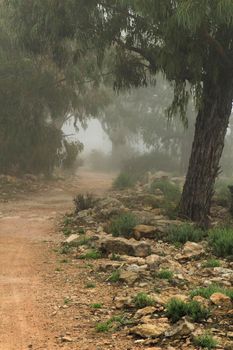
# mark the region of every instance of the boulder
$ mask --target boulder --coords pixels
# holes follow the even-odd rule
[[[179,336],[184,337],[182,336],[187,336],[192,333],[195,329],[195,326],[191,323],[185,319],[183,320],[181,320],[170,328],[170,329],[165,332],[165,336],[168,337]]]
[[[137,272],[129,271],[125,271],[124,270],[120,271],[120,273],[119,280],[123,282],[124,282],[129,285],[133,285],[139,277],[139,274]]]
[[[132,239],[129,240],[124,238],[118,237],[116,238],[112,237],[108,237],[110,238],[105,238],[100,241],[100,250],[105,254],[113,253],[118,254],[125,254],[130,256],[141,257],[145,257],[151,254],[151,248],[149,244],[145,242],[137,242],[136,240]]]
[[[156,238],[156,236],[157,230],[155,226],[145,225],[138,225],[134,228],[133,232],[134,238],[138,240],[142,239],[143,238],[147,238],[152,239]]]
[[[70,244],[78,240],[79,239],[79,235],[77,234],[71,234],[64,242],[64,243],[69,244]]]
[[[169,323],[161,321],[158,319],[156,323],[157,324],[150,323],[152,324],[143,324],[133,327],[130,331],[131,334],[134,334],[140,336],[144,338],[155,338],[161,336],[169,327]]]
[[[231,298],[222,293],[213,293],[210,297],[211,302],[215,305],[219,306],[223,308],[228,308],[232,306]]]
[[[183,248],[183,256],[182,254],[181,259],[185,258],[186,259],[196,258],[199,257],[205,253],[204,249],[203,249],[202,245],[199,244],[194,242],[186,242],[186,243]]]

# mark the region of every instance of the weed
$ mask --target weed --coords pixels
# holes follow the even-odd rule
[[[233,300],[233,290],[232,288],[226,289],[228,288],[223,288],[217,285],[209,285],[211,286],[200,288],[194,289],[190,294],[191,297],[197,296],[201,296],[207,299],[209,299],[212,294],[216,293],[220,293],[224,294],[228,296]]]
[[[137,224],[138,222],[135,216],[131,213],[126,213],[119,215],[119,216],[112,220],[109,226],[109,231],[114,237],[123,236],[128,238],[131,237],[133,229]]]
[[[94,250],[92,250],[88,252],[79,256],[78,258],[81,259],[88,259],[93,260],[100,259],[102,257],[101,252]]]
[[[59,253],[62,254],[66,254],[70,253],[71,247],[70,245],[66,244],[65,244],[59,249]]]
[[[216,340],[214,339],[212,335],[208,333],[205,333],[201,335],[194,338],[193,342],[195,346],[200,346],[198,347],[204,348],[209,350],[210,349],[216,348],[218,344]]]
[[[155,303],[153,299],[148,295],[146,293],[140,292],[135,296],[133,300],[135,307],[140,309],[143,308],[147,306],[151,306]]]
[[[150,189],[153,194],[158,188],[161,192],[162,192],[166,200],[167,199],[169,201],[178,203],[178,202],[180,198],[181,192],[178,186],[170,182],[169,180],[165,179],[157,179],[159,180],[154,180],[152,184]]]
[[[112,253],[110,257],[110,260],[115,261],[121,261],[122,260],[120,255],[118,255],[114,253]]]
[[[115,272],[114,270],[108,279],[109,282],[115,283],[119,281],[120,277],[120,272],[119,270],[115,270]]]
[[[189,224],[184,224],[182,225],[175,226],[170,226],[168,232],[168,236],[167,240],[172,243],[178,243],[176,242],[183,244],[189,241],[193,242],[197,242],[202,240],[204,236],[204,231]]]
[[[173,272],[169,270],[165,269],[160,270],[157,274],[157,277],[161,279],[171,280],[173,277]]]
[[[68,298],[64,298],[64,304],[66,305],[70,304],[71,300]]]
[[[90,288],[95,288],[96,286],[94,283],[90,282],[88,282],[85,286],[85,288],[92,289]]]
[[[89,193],[85,194],[80,194],[75,197],[73,201],[74,201],[75,207],[75,212],[77,213],[80,211],[89,209],[94,207],[96,201],[93,194]]]
[[[121,190],[127,188],[133,187],[135,184],[135,179],[131,174],[125,173],[120,173],[114,181],[113,184],[113,188],[116,189]]]
[[[213,249],[214,254],[221,257],[229,257],[229,256],[233,257],[233,229],[231,228],[215,228],[209,232],[209,240],[210,244]]]
[[[202,267],[207,268],[212,268],[219,267],[221,266],[221,262],[219,260],[215,259],[210,259],[208,260],[202,264]]]
[[[72,232],[71,229],[67,228],[68,227],[64,227],[63,226],[62,231],[65,236],[69,236]]]
[[[96,331],[99,332],[105,333],[106,332],[110,331],[110,330],[112,327],[112,323],[109,319],[108,321],[104,322],[97,323],[96,326]]]
[[[103,305],[100,303],[95,303],[90,305],[91,307],[92,308],[97,309],[101,309]]]
[[[166,307],[167,311],[167,317],[170,318],[173,323],[177,322],[182,317],[187,315],[188,316],[195,322],[199,322],[204,319],[207,319],[209,315],[209,310],[207,309],[198,302],[196,301],[187,302],[187,303],[177,298],[173,298],[167,303]]]

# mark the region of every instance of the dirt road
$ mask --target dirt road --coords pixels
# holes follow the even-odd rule
[[[89,191],[100,192],[104,191],[110,186],[112,179],[109,175],[81,172],[75,183],[68,185],[64,184],[60,187],[53,187],[46,192],[41,194],[31,195],[17,201],[0,204],[0,350],[49,349],[57,349],[61,347],[56,340],[63,326],[62,321],[58,318],[54,321],[53,315],[56,311],[56,306],[54,301],[56,285],[53,284],[54,269],[57,257],[51,248],[59,236],[56,230],[56,221],[59,216],[67,211],[72,205],[72,198],[75,193]]]

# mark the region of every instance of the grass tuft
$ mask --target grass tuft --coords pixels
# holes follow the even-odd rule
[[[153,306],[155,303],[153,299],[148,295],[146,293],[140,292],[135,296],[133,300],[135,307],[140,309],[145,307],[148,306]]]
[[[220,257],[229,257],[233,258],[233,229],[231,228],[215,228],[215,229],[209,231],[209,241],[214,253],[215,254]]]
[[[204,319],[207,319],[209,316],[209,310],[207,309],[198,302],[196,301],[185,302],[177,298],[173,298],[167,303],[166,307],[167,311],[166,313],[168,318],[174,323],[181,319],[183,317],[187,315],[188,316],[195,322],[199,322]]]
[[[168,236],[167,240],[171,243],[178,243],[185,244],[187,241],[196,242],[203,240],[204,236],[204,231],[189,224],[185,224],[181,225],[175,226],[170,226],[169,230],[168,231]]]
[[[208,333],[205,333],[201,335],[194,338],[193,342],[195,346],[196,346],[210,350],[217,347],[218,343],[217,342],[213,337],[212,335]]]
[[[130,174],[126,173],[120,173],[114,181],[113,184],[113,188],[115,189],[122,190],[128,188],[130,188],[134,186],[136,181],[135,182],[135,178]]]
[[[109,226],[108,230],[114,237],[123,236],[128,238],[132,236],[132,232],[134,227],[136,226],[138,222],[135,216],[131,213],[126,213],[119,215],[119,216],[112,220]]]

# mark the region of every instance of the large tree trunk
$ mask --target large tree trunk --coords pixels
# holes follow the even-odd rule
[[[228,125],[232,107],[232,82],[228,79],[221,78],[218,85],[206,80],[203,85],[203,101],[198,113],[195,128],[195,132],[191,155],[188,170],[179,208],[180,215],[184,218],[190,219],[205,227],[208,226],[208,217],[210,213],[211,201],[214,191],[215,180],[219,171],[219,163],[222,153],[224,145],[224,141]]]

